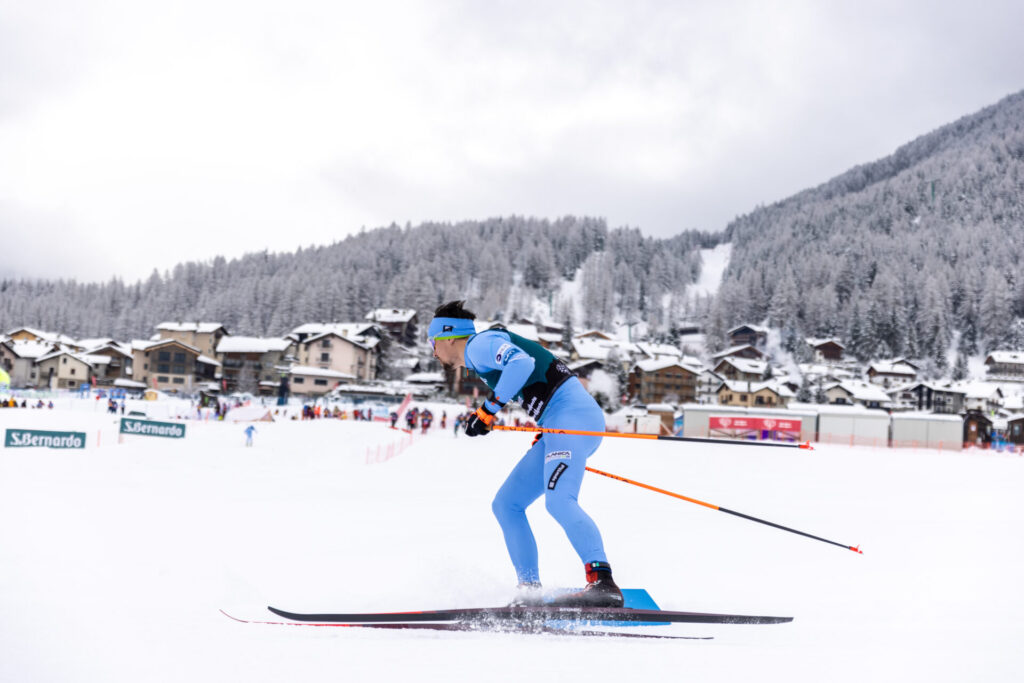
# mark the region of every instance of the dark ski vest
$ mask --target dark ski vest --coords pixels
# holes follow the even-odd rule
[[[531,419],[539,420],[551,397],[560,386],[571,377],[576,376],[563,362],[538,343],[515,334],[502,327],[495,327],[491,328],[508,334],[512,343],[519,347],[534,359],[536,365],[519,393],[509,400],[519,401]],[[487,386],[493,391],[501,375],[501,371],[476,372]]]

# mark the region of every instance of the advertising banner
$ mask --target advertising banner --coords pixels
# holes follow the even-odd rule
[[[184,424],[161,422],[126,417],[121,419],[120,424],[120,434],[127,435],[155,436],[169,438],[184,438],[186,429]]]
[[[741,415],[730,415],[726,416],[709,416],[709,428],[710,436],[717,437],[743,439],[772,439],[799,440],[801,432],[801,418],[758,417]]]
[[[4,447],[9,448],[40,447],[58,449],[81,449],[85,447],[86,434],[82,432],[47,431],[20,429],[6,429]]]

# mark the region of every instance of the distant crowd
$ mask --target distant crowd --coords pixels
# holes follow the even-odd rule
[[[29,404],[28,401],[23,399],[20,404],[13,398],[0,400],[0,408],[29,408],[40,409],[44,408],[53,409],[55,404],[51,401],[45,404],[41,399],[34,404]]]

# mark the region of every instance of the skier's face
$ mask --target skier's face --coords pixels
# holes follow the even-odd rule
[[[435,340],[433,354],[447,369],[454,369],[460,367],[464,364],[463,354],[466,338],[460,338],[458,339],[451,339]]]

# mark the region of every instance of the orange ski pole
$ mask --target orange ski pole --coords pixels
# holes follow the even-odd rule
[[[733,444],[751,446],[759,446],[793,448],[813,450],[809,442],[801,443],[788,443],[765,441],[749,441],[722,439],[672,436],[651,434],[625,433],[602,431],[592,431],[561,429],[552,429],[540,427],[520,427],[500,425],[495,425],[491,429],[505,431],[516,431],[536,433],[549,433],[571,435],[580,435],[654,440],[692,442],[719,444]]]
[[[715,510],[796,534],[844,548],[858,553],[863,554],[859,547],[850,546],[823,538],[765,520],[734,511],[723,507],[652,486],[587,466],[585,470],[607,477],[699,505]]]

